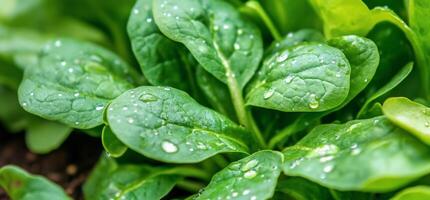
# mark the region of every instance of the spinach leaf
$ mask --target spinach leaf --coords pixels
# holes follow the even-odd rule
[[[71,198],[67,196],[63,189],[58,186],[50,181],[40,176],[31,175],[22,169],[16,166],[8,165],[0,168],[0,185],[7,193],[13,200],[27,200],[46,199],[67,200],[71,200]]]
[[[108,158],[102,158],[96,166],[94,173],[91,174],[84,186],[84,190],[85,198],[98,200],[107,199],[128,199],[132,200],[145,199],[160,199],[169,192],[180,178],[181,177],[177,175],[160,172],[148,166],[126,164],[120,165],[115,162],[115,161]]]
[[[202,199],[214,199],[218,198],[223,199],[254,199],[252,200],[261,199],[268,199],[273,195],[278,177],[281,171],[281,166],[283,159],[283,155],[278,152],[271,151],[265,150],[267,151],[260,151],[238,161],[232,163],[224,169],[214,175],[208,186],[194,198],[197,200]]]
[[[276,190],[283,193],[287,194],[291,199],[298,200],[327,200],[332,199],[329,190],[317,184],[300,177],[288,177],[288,178],[279,182],[277,187]]]
[[[60,39],[48,43],[44,48],[38,65],[29,67],[26,69],[23,80],[19,88],[18,94],[20,103],[25,110],[29,112],[47,119],[58,121],[74,128],[87,129],[102,125],[102,114],[103,110],[110,101],[128,89],[132,88],[134,84],[137,84],[138,76],[128,65],[113,53],[93,44],[69,39]]]
[[[179,90],[168,87],[144,86],[128,91],[112,101],[107,111],[107,119],[111,129],[118,139],[131,149],[153,159],[167,162],[180,163],[187,163],[198,162],[219,153],[226,152],[247,152],[248,148],[247,146],[250,136],[247,131],[222,115],[200,105],[187,94]]]
[[[189,88],[189,82],[182,80],[183,77],[193,78],[192,70],[187,55],[189,54],[183,46],[170,40],[160,32],[153,19],[152,8],[152,0],[138,0],[135,5],[130,16],[127,27],[134,53],[139,62],[141,69],[150,84],[156,85],[171,86],[179,89],[186,90]]]
[[[363,106],[357,115],[358,118],[364,118],[364,117],[369,111],[371,104],[375,102],[378,98],[380,98],[385,95],[391,91],[401,83],[411,72],[413,68],[413,63],[408,63],[410,64],[405,65],[388,83],[381,88],[375,92],[368,98],[367,99]]]
[[[327,187],[340,190],[349,190],[372,191],[384,192],[396,189],[429,172],[430,170],[430,149],[425,145],[401,129],[396,127],[392,124],[384,117],[370,118],[372,119],[350,121],[345,124],[331,124],[318,126],[296,144],[283,150],[285,161],[283,165],[283,170],[285,174],[292,176],[301,176]]]
[[[284,49],[287,48],[297,45],[303,42],[324,42],[324,39],[325,40],[323,36],[319,31],[311,29],[304,29],[297,31],[288,33],[282,40],[274,42],[267,48],[264,55],[267,56],[275,54],[275,53]]]
[[[110,156],[115,157],[119,157],[123,155],[127,150],[127,146],[124,145],[115,135],[109,127],[110,126],[106,126],[103,128],[102,135],[102,143],[104,148],[108,154]]]
[[[425,143],[430,145],[430,108],[418,103],[412,101],[404,97],[397,97],[393,98],[390,98],[385,101],[383,105],[383,111],[385,115],[390,120],[395,124],[401,127],[417,137]]]
[[[407,188],[401,191],[394,196],[391,200],[422,200],[430,198],[430,187],[422,185],[423,186],[415,186]]]
[[[256,80],[246,97],[246,104],[288,112],[312,112],[329,110],[339,105],[344,101],[348,94],[350,74],[351,69],[348,61],[344,54],[339,50],[324,44],[312,44],[314,43],[295,46],[276,53],[266,58]]]
[[[36,119],[31,121],[27,129],[26,138],[25,137],[27,146],[32,152],[41,154],[49,152],[58,148],[67,138],[71,133],[73,129],[65,125],[55,122],[40,119]]]
[[[229,85],[233,84],[237,84],[239,88],[243,88],[255,72],[262,56],[262,39],[259,31],[253,24],[241,17],[240,13],[230,4],[226,1],[222,0],[186,0],[179,3],[173,0],[154,0],[153,9],[155,21],[162,33],[173,40],[184,44],[194,56],[202,67],[223,82]]]

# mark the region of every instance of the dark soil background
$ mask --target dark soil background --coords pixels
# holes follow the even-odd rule
[[[19,166],[34,174],[42,175],[47,178],[63,187],[67,193],[74,199],[80,200],[83,199],[82,191],[81,187],[95,163],[98,159],[102,151],[102,147],[98,138],[94,138],[84,134],[78,133],[72,133],[70,136],[60,148],[48,154],[42,155],[38,155],[30,152],[25,145],[25,133],[13,134],[9,134],[0,125],[0,167],[10,164]],[[5,200],[9,199],[5,192],[0,189],[0,200]]]

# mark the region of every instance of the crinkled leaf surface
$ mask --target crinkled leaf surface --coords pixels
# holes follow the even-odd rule
[[[135,56],[139,62],[142,71],[149,82],[154,85],[164,85],[173,87],[184,90],[188,88],[188,82],[182,79],[187,76],[186,65],[189,65],[187,54],[189,54],[185,48],[181,44],[174,42],[162,34],[155,23],[152,12],[152,0],[138,0],[133,9],[128,22],[127,28]]]
[[[167,194],[181,177],[177,175],[165,174],[150,167],[143,165],[135,165],[127,164],[119,165],[113,160],[108,158],[102,157],[96,166],[95,169],[85,184],[84,189],[85,199],[104,200],[109,200],[113,199],[117,200],[124,199],[130,200],[151,199],[160,199]]]
[[[71,200],[71,198],[66,195],[62,188],[50,181],[40,176],[32,175],[20,168],[15,166],[8,165],[4,167],[0,168],[0,185],[7,193],[11,199],[16,200],[39,200],[44,199],[67,200]]]
[[[284,150],[285,160],[283,167],[284,173],[291,176],[299,176],[304,177],[324,186],[335,189],[344,190],[377,191],[381,192],[393,190],[398,188],[430,171],[430,149],[420,141],[401,129],[395,126],[385,117],[370,118],[372,119],[350,121],[345,124],[334,124],[322,125],[315,128],[294,146],[289,147]]]
[[[20,103],[25,110],[29,112],[40,116],[44,118],[61,122],[72,127],[84,129],[92,128],[102,124],[102,112],[107,103],[128,89],[132,88],[138,75],[127,64],[114,54],[98,46],[88,43],[70,39],[62,39],[48,43],[44,48],[38,66],[28,67],[24,74],[24,78],[19,88],[18,94]]]
[[[283,155],[278,152],[271,151],[265,150],[267,151],[260,151],[238,161],[232,163],[224,169],[214,175],[208,186],[195,198],[196,200],[217,199],[226,199],[249,200],[247,199],[260,200],[269,199],[273,194],[276,186],[277,180],[281,170],[281,166],[283,159]]]
[[[414,135],[425,143],[430,145],[430,108],[418,103],[412,101],[404,97],[394,97],[386,100],[383,105],[383,111],[385,115],[390,120],[395,124],[401,127],[409,132]]]
[[[220,0],[184,0],[180,2],[173,0],[154,0],[153,10],[156,23],[160,29],[165,35],[173,40],[184,44],[194,56],[203,68],[225,83],[231,84],[228,79],[233,78],[238,84],[242,89],[252,76],[257,68],[263,53],[261,35],[258,29],[249,20],[245,20],[240,14],[228,1]]]
[[[339,50],[324,44],[303,44],[277,52],[265,59],[262,68],[258,73],[257,83],[253,83],[253,87],[246,96],[246,104],[288,112],[310,112],[323,111],[334,108],[339,105],[344,101],[348,94],[351,69],[348,61],[344,54]]]
[[[247,147],[245,142],[250,136],[245,130],[224,116],[214,111],[200,105],[187,94],[179,90],[168,87],[144,86],[127,91],[112,102],[109,106],[107,113],[107,119],[112,130],[119,140],[123,142],[128,147],[148,157],[166,162],[185,163],[198,162],[221,152],[247,152]]]
[[[407,188],[401,191],[394,196],[391,200],[423,200],[430,199],[430,186],[420,185],[419,186],[415,186]]]
[[[109,155],[113,157],[119,157],[123,155],[127,150],[127,146],[124,145],[116,136],[112,131],[109,126],[105,126],[103,129],[102,134],[102,143],[104,148]]]
[[[402,83],[405,78],[410,74],[413,68],[413,63],[409,63],[406,65],[394,76],[392,78],[388,83],[375,92],[368,98],[363,106],[360,110],[357,117],[361,118],[365,116],[370,110],[371,108],[370,109],[371,104],[377,100],[379,98],[387,94],[391,91],[401,83]]]
[[[67,138],[71,133],[73,129],[63,124],[56,122],[39,119],[34,119],[36,120],[32,120],[27,128],[26,136],[25,138],[27,146],[32,152],[37,153],[47,153],[58,148]]]

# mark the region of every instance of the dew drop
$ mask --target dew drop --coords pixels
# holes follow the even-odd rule
[[[289,51],[284,51],[281,55],[276,58],[277,63],[278,62],[282,62],[288,59],[289,55]]]
[[[75,122],[75,125],[79,125],[80,123],[79,122]]]
[[[244,173],[244,178],[250,179],[254,178],[257,174],[257,172],[253,170],[251,170]]]
[[[430,127],[430,124],[427,120],[424,125],[426,126],[424,127]]]
[[[163,141],[162,143],[162,147],[163,151],[165,151],[167,153],[174,153],[178,151],[178,147],[173,143],[169,141]]]
[[[60,66],[66,66],[67,65],[66,61],[62,61],[60,64],[62,65]]]
[[[60,47],[62,44],[63,43],[59,40],[56,40],[54,44],[55,47]]]
[[[268,99],[273,96],[274,92],[274,90],[272,89],[270,89],[264,93],[263,96],[264,99]]]
[[[240,48],[240,45],[237,43],[234,44],[234,49],[237,50],[241,49]]]
[[[250,161],[243,165],[241,169],[243,171],[247,171],[254,167],[258,164],[258,161],[254,159]]]
[[[219,26],[215,25],[213,29],[215,30],[213,31],[218,31],[219,30]]]
[[[208,147],[204,144],[200,142],[199,142],[196,147],[198,148],[196,149],[206,150],[207,148]]]
[[[252,200],[257,200],[257,197],[255,196],[253,196],[249,199]]]
[[[233,192],[232,195],[232,197],[237,197],[238,196],[238,192]]]
[[[242,29],[238,29],[237,32],[238,35],[242,35],[243,34],[243,30]]]
[[[34,96],[34,93],[32,92],[31,91],[30,96]]]
[[[155,96],[151,94],[142,94],[139,99],[143,102],[152,102],[157,100],[159,99]]]
[[[323,168],[323,172],[328,173],[329,173],[333,170],[334,166],[335,165],[328,165]]]
[[[315,109],[319,107],[319,103],[316,98],[316,95],[315,94],[311,94],[310,97],[308,105],[310,107],[308,108]]]
[[[23,107],[27,106],[27,103],[24,102],[23,104],[22,102],[22,106],[25,106]]]
[[[367,84],[368,80],[367,78],[363,80],[365,81],[363,82],[366,82]]]
[[[134,9],[133,12],[134,14],[138,14],[139,12],[139,10],[138,9]]]
[[[68,71],[69,73],[73,73],[74,69],[73,68],[69,68]]]
[[[285,78],[285,82],[288,84],[292,82],[292,80],[296,77],[293,75],[289,75]]]
[[[334,158],[334,156],[326,156],[322,157],[319,159],[321,163],[327,162],[333,160]]]
[[[226,24],[227,25],[223,25],[224,30],[225,29],[229,29],[230,27],[230,26]]]
[[[251,191],[248,189],[247,189],[243,191],[242,194],[242,195],[246,195],[250,194]]]
[[[152,18],[147,18],[146,21],[147,23],[151,23],[152,22]]]
[[[129,118],[128,121],[128,123],[132,124],[133,122],[134,124],[134,119],[133,118]]]

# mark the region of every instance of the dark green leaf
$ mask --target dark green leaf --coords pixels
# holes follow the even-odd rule
[[[247,105],[251,105],[288,112],[312,112],[328,110],[334,108],[342,103],[348,95],[350,75],[350,66],[348,61],[344,54],[339,50],[324,44],[302,44],[276,53],[266,58],[255,82],[246,97]]]
[[[71,200],[71,198],[66,195],[62,188],[58,186],[52,182],[40,176],[31,175],[20,168],[15,166],[8,165],[4,167],[0,168],[0,185],[7,193],[11,199],[16,200],[40,200],[44,199],[67,200]]]
[[[250,199],[253,200],[262,199],[260,200],[268,199],[273,195],[279,174],[280,174],[283,157],[279,152],[269,151],[260,151],[238,161],[232,163],[224,169],[214,175],[208,186],[195,198],[196,200],[217,199],[229,199],[246,200]]]
[[[301,176],[327,187],[340,190],[351,190],[384,192],[396,189],[417,178],[430,172],[430,149],[425,145],[401,129],[394,126],[384,117],[377,117],[372,119],[351,121],[345,124],[338,125],[334,124],[322,125],[315,128],[294,146],[286,148],[283,152],[285,156],[285,160],[283,169],[285,174],[293,176]]]
[[[239,88],[243,88],[252,76],[257,68],[263,53],[261,36],[259,30],[251,23],[243,18],[238,11],[230,4],[226,1],[222,0],[183,0],[180,4],[174,0],[154,0],[153,10],[156,23],[160,29],[165,35],[173,40],[184,44],[194,56],[203,68],[220,80],[230,85],[232,81],[237,81]]]
[[[66,124],[72,127],[84,129],[92,128],[102,124],[102,113],[106,104],[126,90],[131,88],[136,84],[137,74],[123,61],[111,52],[92,44],[69,39],[62,39],[48,43],[44,48],[38,66],[32,66],[27,68],[18,93],[20,103],[25,110],[29,112],[50,120],[58,121]]]
[[[41,154],[49,152],[58,148],[67,138],[71,133],[73,129],[63,124],[55,122],[39,119],[30,122],[29,126],[28,126],[26,134],[26,142],[27,146],[32,152]]]
[[[133,150],[151,158],[167,162],[182,163],[198,162],[221,152],[247,152],[247,147],[244,142],[250,136],[244,129],[228,119],[224,116],[200,105],[187,94],[179,90],[168,87],[143,86],[126,92],[110,103],[107,113],[107,119],[112,130],[119,140]]]
[[[317,184],[302,178],[296,177],[290,177],[286,179],[279,182],[277,187],[277,191],[284,193],[291,197],[295,200],[328,200],[332,199],[329,190]]]
[[[127,146],[124,145],[115,135],[109,127],[110,126],[106,126],[103,128],[102,137],[102,143],[104,148],[110,156],[115,157],[119,157],[123,155],[127,150]]]

